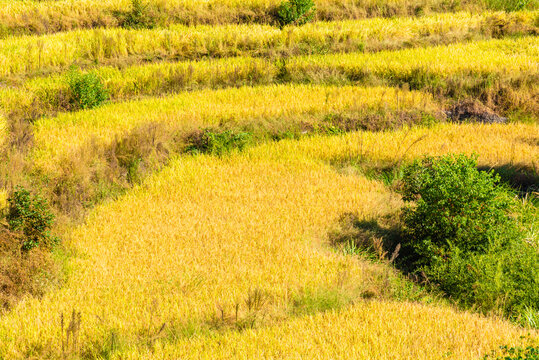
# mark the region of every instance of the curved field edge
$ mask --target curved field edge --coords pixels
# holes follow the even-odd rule
[[[368,203],[375,210],[391,202],[383,186],[361,178],[339,176],[330,167],[310,162],[296,162],[296,166],[270,161],[253,162],[239,156],[230,159],[199,156],[179,159],[171,166],[149,180],[146,185],[131,192],[119,201],[100,208],[88,219],[88,224],[73,232],[71,244],[81,256],[75,258],[70,279],[63,289],[48,294],[41,300],[29,299],[23,301],[0,321],[0,336],[5,339],[0,350],[6,357],[53,356],[59,352],[57,344],[60,314],[76,310],[83,314],[80,337],[85,351],[92,352],[92,344],[99,343],[115,328],[122,336],[137,339],[137,334],[143,334],[149,323],[171,324],[190,321],[196,324],[211,322],[219,307],[226,309],[227,314],[246,298],[252,289],[260,289],[265,295],[267,316],[279,317],[292,295],[306,288],[333,287],[344,277],[344,283],[360,292],[371,284],[369,278],[376,278],[376,268],[312,245],[321,241],[329,222],[350,207],[367,210]],[[327,198],[339,199],[328,204]]]
[[[279,326],[237,333],[230,333],[210,339],[204,338],[196,338],[175,343],[157,342],[152,351],[128,351],[118,354],[117,358],[136,359],[156,359],[171,358],[194,359],[229,359],[232,353],[235,358],[268,359],[396,359],[408,359],[427,360],[444,359],[467,360],[478,359],[501,344],[508,345],[521,344],[521,336],[530,336],[527,331],[513,327],[505,322],[460,312],[448,308],[406,303],[370,301],[357,304],[348,309],[321,314],[303,319],[292,320]]]
[[[271,85],[263,87],[247,87],[218,90],[203,90],[190,93],[181,93],[165,99],[151,99],[115,104],[90,111],[60,114],[58,117],[36,121],[34,128],[35,145],[33,159],[36,165],[45,169],[53,168],[58,161],[89,143],[106,144],[140,126],[147,124],[160,124],[185,134],[201,128],[227,124],[241,126],[261,124],[276,127],[297,124],[325,115],[352,112],[360,113],[364,109],[415,109],[434,113],[439,109],[429,95],[413,91],[405,91],[392,88],[380,87],[367,88],[348,86],[282,85]]]
[[[539,169],[539,148],[538,144],[539,136],[539,125],[533,124],[520,124],[516,123],[507,125],[467,124],[441,124],[428,128],[415,128],[377,133],[363,131],[346,134],[338,137],[327,137],[317,136],[296,142],[288,141],[264,144],[249,152],[250,156],[277,158],[288,157],[315,158],[331,164],[339,164],[355,158],[369,161],[386,163],[401,162],[427,155],[436,156],[452,153],[479,154],[478,162],[480,166],[492,167],[507,164],[522,165]]]
[[[204,323],[224,309],[229,313],[255,286],[267,296],[267,315],[279,319],[294,293],[310,288],[343,287],[358,295],[379,283],[376,266],[329,251],[323,244],[328,229],[342,213],[352,211],[365,218],[382,215],[399,206],[400,200],[381,184],[361,177],[336,172],[331,164],[354,157],[388,161],[453,152],[479,153],[479,164],[489,166],[511,163],[535,166],[539,156],[537,126],[513,124],[509,125],[445,125],[427,129],[412,129],[381,133],[359,132],[331,138],[321,137],[267,144],[222,158],[206,156],[181,157],[116,202],[98,207],[85,224],[74,231],[69,244],[80,255],[73,260],[73,271],[65,288],[47,294],[43,299],[26,299],[0,321],[1,353],[7,357],[52,356],[59,353],[59,315],[75,309],[83,314],[80,337],[84,352],[91,353],[113,333],[134,339],[158,332],[160,324]],[[521,330],[508,326],[493,327],[487,338],[476,335],[484,325],[463,328],[460,333],[447,325],[443,336],[459,335],[448,343],[437,343],[440,350],[454,351],[465,359],[477,354],[477,341],[484,341],[479,349],[486,350],[516,339],[506,334],[521,334]],[[393,342],[382,336],[394,327],[382,320],[383,330],[373,326],[372,338]],[[432,341],[432,333],[422,331],[407,338],[411,342]],[[426,322],[425,329],[436,328],[434,317],[421,307],[420,316]],[[414,329],[416,316],[398,318],[401,328]],[[162,345],[168,353],[188,351],[180,338],[179,345]],[[403,351],[402,358],[407,358],[410,347],[393,345],[383,349]],[[347,349],[331,345],[329,354],[337,355]],[[212,349],[216,343],[201,344],[195,341],[201,349]],[[469,323],[474,324],[480,317],[473,315]],[[355,321],[346,326],[358,326]],[[360,354],[360,347],[353,347]]]

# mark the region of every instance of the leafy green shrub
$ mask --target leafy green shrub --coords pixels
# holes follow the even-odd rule
[[[49,244],[57,240],[51,236],[49,232],[53,224],[55,217],[52,213],[46,200],[37,195],[33,195],[27,190],[21,187],[17,187],[12,195],[8,200],[9,204],[9,211],[7,217],[9,226],[12,231],[22,232],[24,236],[22,246],[23,251],[27,251],[43,244]]]
[[[236,132],[232,130],[228,130],[220,132],[217,132],[207,128],[206,130],[192,134],[188,140],[187,152],[193,152],[204,153],[217,155],[221,155],[231,151],[233,149],[237,149],[242,150],[247,145],[251,138],[251,134],[247,132]]]
[[[507,188],[498,184],[500,176],[477,170],[477,157],[457,156],[450,155],[442,157],[429,157],[416,161],[404,168],[402,183],[403,198],[408,204],[403,210],[405,253],[411,254],[406,259],[411,265],[411,269],[423,273],[443,291],[462,305],[468,307],[475,306],[484,311],[496,310],[512,316],[518,316],[528,307],[536,309],[539,302],[539,253],[536,241],[524,241],[524,235],[515,217],[509,215],[521,213],[524,209],[518,207],[515,198]],[[519,219],[526,217],[520,214]]]
[[[485,252],[493,243],[507,238],[515,230],[514,221],[507,215],[511,205],[511,198],[505,189],[497,185],[499,177],[490,172],[481,172],[477,170],[477,162],[475,157],[451,156],[436,158],[428,157],[414,162],[404,169],[403,178],[403,200],[415,204],[404,209],[405,232],[411,244],[422,259],[422,263],[428,265],[437,260],[445,258],[452,248],[456,247],[465,252]]]
[[[537,291],[539,287],[539,253],[532,247],[521,241],[513,241],[509,247],[504,248],[492,249],[483,254],[467,253],[461,252],[458,248],[454,248],[452,254],[445,261],[437,261],[425,270],[430,280],[438,284],[441,290],[457,300],[463,306],[468,307],[479,306],[482,311],[498,311],[516,318],[521,317],[530,308],[539,304],[539,295]],[[527,326],[534,326],[532,322],[519,321]]]
[[[67,76],[67,82],[69,89],[71,105],[76,108],[85,109],[91,109],[99,106],[109,98],[109,94],[108,92],[99,78],[96,74],[92,73],[83,74],[74,68],[71,68]]]
[[[291,24],[298,25],[302,25],[312,20],[314,16],[316,8],[313,0],[288,0],[288,1],[281,3],[277,10],[278,20],[281,27]]]

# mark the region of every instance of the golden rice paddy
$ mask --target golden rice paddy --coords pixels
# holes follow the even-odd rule
[[[329,234],[345,213],[366,221],[397,215],[403,203],[400,196],[383,182],[366,176],[358,165],[390,167],[427,155],[476,154],[481,167],[511,166],[539,171],[539,126],[532,115],[514,111],[508,124],[455,123],[440,121],[448,107],[468,99],[459,93],[440,95],[439,89],[414,84],[422,75],[432,81],[482,79],[498,102],[511,94],[532,105],[537,102],[539,64],[538,7],[510,13],[488,12],[485,3],[462,1],[460,7],[443,0],[318,0],[316,20],[303,26],[272,27],[269,11],[281,2],[276,0],[182,0],[152,1],[149,9],[165,16],[151,29],[122,29],[118,12],[131,10],[132,0],[66,0],[22,1],[0,0],[0,161],[0,216],[5,215],[13,179],[60,196],[63,190],[84,191],[72,184],[65,163],[92,167],[113,166],[111,146],[148,127],[159,126],[180,139],[206,129],[249,129],[266,133],[250,147],[217,155],[162,150],[168,158],[122,191],[107,193],[120,179],[87,179],[89,186],[103,186],[103,199],[78,222],[56,208],[64,244],[52,253],[65,272],[61,283],[47,288],[42,297],[23,296],[13,308],[0,313],[0,359],[478,359],[503,345],[516,346],[538,338],[538,332],[501,318],[458,309],[451,301],[424,289],[397,271],[388,260],[373,261],[330,246]],[[430,122],[379,131],[343,131],[335,135],[306,130],[290,138],[273,141],[271,129],[304,128],[324,119],[412,113],[429,116]],[[72,64],[96,75],[111,95],[109,102],[89,111],[69,106],[68,69]]]

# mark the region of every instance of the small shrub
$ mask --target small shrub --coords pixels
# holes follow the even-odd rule
[[[101,104],[109,99],[109,94],[102,82],[96,74],[92,73],[84,74],[72,67],[67,76],[67,82],[69,89],[69,103],[77,109],[91,109],[100,106]]]
[[[485,252],[496,241],[502,241],[515,231],[514,221],[507,215],[511,205],[511,198],[503,187],[497,185],[500,177],[490,172],[481,172],[477,170],[477,157],[457,156],[450,155],[438,158],[428,157],[414,162],[404,169],[402,193],[404,201],[414,204],[404,208],[404,223],[407,240],[421,258],[421,264],[429,265],[439,259],[443,259],[456,247],[465,252]]]
[[[218,132],[208,129],[192,134],[188,140],[187,152],[194,152],[218,155],[222,155],[229,152],[233,149],[242,150],[247,145],[251,138],[251,134],[247,132],[237,132],[229,130]]]
[[[154,17],[149,13],[148,9],[148,5],[143,4],[142,0],[132,0],[131,3],[132,6],[130,11],[124,14],[124,18],[121,22],[122,27],[126,28],[141,29],[147,28],[150,29],[156,27],[156,21]]]
[[[49,244],[57,240],[51,236],[49,232],[53,224],[55,216],[52,213],[46,200],[37,195],[33,195],[27,190],[21,187],[17,187],[12,195],[8,200],[9,204],[9,208],[7,218],[10,229],[16,232],[22,232],[23,236],[22,245],[22,250],[27,251],[44,244]]]
[[[288,1],[281,3],[277,11],[278,19],[279,23],[281,27],[292,24],[297,25],[302,25],[312,20],[314,16],[316,8],[313,0],[288,0]]]

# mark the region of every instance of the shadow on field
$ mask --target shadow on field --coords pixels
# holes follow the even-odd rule
[[[415,273],[413,264],[418,260],[417,255],[413,250],[408,242],[404,240],[404,229],[400,209],[390,214],[376,218],[368,219],[362,219],[353,213],[343,213],[329,234],[329,241],[332,246],[346,254],[357,254],[375,260],[388,261],[405,274],[410,275]],[[500,176],[500,186],[506,187],[521,199],[526,199],[536,207],[539,206],[539,173],[534,166],[530,166],[511,164],[506,164],[493,167],[480,166],[478,170],[492,172]],[[385,164],[365,164],[361,162],[347,164],[368,178],[380,181],[399,194],[402,185],[403,167]],[[417,278],[415,280],[420,282],[426,279]],[[346,168],[346,165],[338,164],[342,168]]]
[[[329,234],[329,240],[331,245],[348,253],[360,253],[374,258],[379,260],[383,260],[387,258],[392,262],[398,257],[401,246],[402,232],[399,213],[389,214],[378,219],[363,220],[353,213],[346,213],[341,216],[336,224]]]
[[[531,166],[523,165],[504,164],[504,165],[493,167],[479,167],[479,171],[491,171],[500,176],[501,183],[507,185],[518,193],[519,197],[524,197],[533,193],[539,193],[539,170]]]

